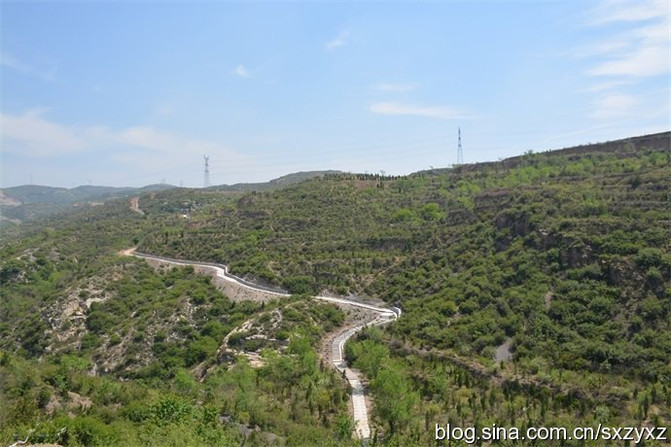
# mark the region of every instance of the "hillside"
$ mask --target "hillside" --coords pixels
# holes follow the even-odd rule
[[[9,198],[13,199],[22,204],[64,204],[101,199],[125,197],[135,194],[141,194],[151,192],[167,190],[175,187],[174,186],[163,184],[158,184],[154,185],[150,185],[140,188],[121,188],[101,186],[91,186],[83,185],[69,189],[36,185],[28,185],[6,188],[3,191],[3,195]]]
[[[47,216],[53,213],[66,211],[72,207],[97,206],[103,201],[129,197],[146,193],[169,190],[175,187],[164,184],[156,184],[138,188],[121,188],[101,186],[91,186],[83,185],[71,189],[36,185],[28,185],[6,188],[0,191],[2,201],[0,201],[0,215],[6,220],[17,223]]]
[[[17,223],[47,216],[57,212],[66,212],[73,207],[92,206],[97,206],[104,201],[131,197],[149,193],[166,191],[178,188],[167,184],[157,184],[136,188],[125,188],[82,185],[71,189],[36,185],[26,185],[7,188],[0,190],[0,226],[3,221]],[[234,193],[275,189],[301,182],[312,178],[339,173],[341,171],[309,171],[289,174],[266,182],[211,186],[208,190]]]
[[[177,189],[139,196],[141,214],[130,211],[126,199],[3,230],[1,252],[0,369],[8,379],[0,385],[0,442],[11,443],[13,434],[37,429],[34,441],[93,444],[161,445],[181,434],[195,445],[248,443],[257,445],[348,445],[350,429],[345,400],[347,388],[317,357],[320,339],[349,318],[338,309],[309,302],[308,295],[317,293],[383,300],[404,310],[401,319],[385,328],[371,328],[347,345],[348,362],[366,374],[373,402],[375,442],[389,445],[432,445],[434,424],[521,426],[668,426],[671,421],[671,195],[671,133],[521,156],[503,161],[432,170],[398,178],[361,174],[329,173],[278,189],[241,194],[229,191]],[[141,260],[119,257],[119,250],[137,245],[146,253],[229,264],[231,272],[252,281],[279,286],[297,295],[290,300],[263,305],[232,301],[192,269],[154,270]],[[240,354],[225,358],[216,354],[223,340],[232,333]],[[197,381],[201,363],[217,371],[201,383]],[[22,371],[37,370],[33,382],[24,384]],[[64,426],[74,434],[65,441],[56,434]],[[86,410],[70,403],[89,399]],[[251,357],[262,359],[262,366],[249,366]]]
[[[379,341],[414,386],[424,390],[419,401],[433,400],[426,377],[422,361],[405,362],[409,353],[442,357],[476,375],[518,381],[580,397],[591,411],[609,401],[611,417],[644,421],[642,401],[628,392],[658,389],[671,372],[670,249],[669,134],[648,137],[541,154],[530,154],[511,160],[414,175],[401,179],[359,175],[339,175],[290,187],[278,193],[248,195],[235,203],[142,239],[141,250],[178,257],[230,263],[233,272],[302,292],[327,292],[376,297],[401,307],[405,314]],[[509,345],[513,361],[499,364],[493,360],[495,352]],[[656,417],[668,418],[668,407],[657,396]],[[444,418],[458,417],[449,410]],[[442,406],[444,397],[434,402]]]
[[[302,182],[303,181],[328,175],[342,173],[339,171],[327,170],[329,171],[313,171],[299,172],[285,175],[267,182],[251,183],[241,183],[230,185],[220,185],[211,187],[207,189],[219,191],[250,191],[255,190],[257,191],[274,189]]]

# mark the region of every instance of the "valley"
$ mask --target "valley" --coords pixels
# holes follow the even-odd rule
[[[400,177],[332,172],[273,188],[240,191],[178,188],[137,194],[30,220],[2,225],[0,252],[0,444],[21,440],[69,445],[361,445],[361,437],[371,445],[434,446],[434,425],[471,426],[611,426],[668,427],[671,420],[671,136],[667,133],[522,156],[495,162],[434,169]],[[602,445],[595,441],[570,444],[554,441],[543,445]],[[520,445],[511,440],[496,445]]]
[[[349,368],[344,360],[344,345],[352,336],[366,327],[384,325],[389,323],[397,318],[397,313],[391,310],[364,303],[341,298],[320,296],[315,296],[314,299],[336,304],[347,309],[352,307],[369,311],[373,317],[351,327],[348,327],[331,337],[330,346],[327,350],[330,354],[329,359],[323,359],[331,363],[349,382],[352,392],[351,408],[353,417],[354,431],[357,437],[361,439],[370,439],[370,434],[364,388],[359,373]],[[247,300],[266,302],[272,299],[291,297],[288,293],[280,291],[274,291],[254,285],[228,274],[226,265],[202,264],[193,261],[175,260],[138,253],[133,249],[122,250],[122,255],[135,256],[155,262],[159,265],[175,265],[190,266],[205,271],[209,270],[213,272],[216,279],[220,279],[232,286],[222,288],[228,296],[237,296],[244,295]],[[227,345],[230,335],[240,332],[240,328],[235,328],[225,339],[218,352]],[[245,331],[250,327],[247,321],[242,327]],[[133,209],[138,210],[136,199]],[[244,293],[252,292],[251,296]]]

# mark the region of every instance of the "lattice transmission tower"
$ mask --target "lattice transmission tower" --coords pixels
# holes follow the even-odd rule
[[[205,161],[204,170],[204,176],[203,187],[206,188],[210,186],[209,164],[209,156],[204,156],[204,163]]]
[[[458,129],[458,140],[457,161],[457,165],[462,165],[463,163],[463,151],[462,146],[461,135],[460,126]]]

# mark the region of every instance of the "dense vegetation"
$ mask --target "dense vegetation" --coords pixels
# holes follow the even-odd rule
[[[38,219],[57,213],[66,213],[78,208],[94,206],[99,206],[105,201],[122,198],[126,198],[155,191],[162,191],[175,188],[169,185],[161,184],[157,184],[139,188],[122,188],[95,186],[81,186],[70,189],[35,185],[27,185],[7,188],[0,190],[0,225],[19,223],[23,221]]]
[[[0,189],[0,226],[16,224],[22,222],[47,217],[57,213],[69,213],[74,209],[95,206],[99,206],[106,201],[143,195],[153,192],[172,190],[177,195],[181,195],[175,186],[164,184],[156,184],[138,188],[122,188],[95,186],[81,186],[70,189],[35,185],[27,185]],[[229,185],[221,185],[210,187],[209,191],[226,192],[235,193],[256,190],[273,190],[305,180],[340,171],[309,171],[290,174],[262,183],[245,183]]]
[[[324,334],[343,323],[343,313],[338,308],[299,296],[274,303],[232,302],[211,284],[209,277],[198,275],[190,268],[155,271],[142,260],[117,255],[118,250],[136,243],[141,232],[162,224],[165,215],[154,220],[129,211],[126,201],[85,210],[44,223],[5,230],[2,249],[0,319],[0,441],[3,445],[28,438],[30,442],[53,442],[65,445],[236,445],[348,445],[353,427],[347,409],[347,383],[317,358],[316,350]],[[235,333],[228,342],[233,351],[218,351],[224,337],[248,321],[252,323],[247,331]],[[191,199],[190,206],[195,210],[212,200],[213,193]]]
[[[69,391],[93,399],[93,405],[71,421],[100,426],[94,442],[142,444],[149,438],[168,442],[183,429],[193,444],[239,443],[249,427],[259,427],[254,444],[282,442],[292,445],[350,442],[344,382],[319,365],[314,349],[324,332],[342,323],[342,314],[299,298],[263,306],[231,302],[202,277],[187,268],[157,273],[140,261],[117,257],[116,251],[137,244],[144,252],[229,264],[235,274],[307,294],[324,291],[378,298],[403,308],[403,317],[385,329],[370,329],[348,345],[348,360],[367,375],[374,400],[375,442],[391,445],[429,445],[435,423],[490,425],[669,425],[671,418],[671,210],[669,133],[645,138],[555,153],[527,154],[512,160],[424,172],[401,178],[366,175],[335,174],[275,190],[239,194],[177,190],[141,196],[142,215],[128,211],[126,203],[113,203],[43,223],[5,230],[2,248],[0,346],[8,379],[1,383],[4,413],[0,414],[0,439],[7,440],[32,428],[52,441],[64,424]],[[165,398],[184,410],[184,418],[160,422],[152,412]],[[256,330],[232,334],[229,341],[239,354],[226,357],[217,350],[223,337],[248,320]],[[124,399],[102,403],[92,398],[104,383],[117,385]],[[52,372],[64,369],[84,385],[61,391]],[[37,376],[22,392],[21,368],[36,368]],[[245,350],[261,355],[263,366],[249,367]],[[52,395],[60,396],[60,410],[47,410]],[[30,408],[29,416],[16,419],[21,404]],[[236,398],[252,393],[253,399],[238,407]],[[204,370],[214,371],[201,383],[196,380]],[[282,325],[272,324],[278,311],[283,314]],[[94,443],[81,440],[58,439],[63,443]],[[105,429],[118,436],[105,442]],[[81,311],[67,315],[68,303]],[[186,380],[190,393],[179,391]]]
[[[554,368],[622,374],[652,381],[670,374],[671,334],[669,323],[669,277],[671,270],[669,227],[669,179],[671,172],[668,151],[641,148],[637,151],[585,154],[580,157],[562,157],[551,154],[529,154],[514,168],[502,169],[497,166],[413,176],[398,180],[340,176],[294,186],[277,193],[249,195],[226,207],[218,207],[184,224],[144,237],[141,250],[191,259],[206,259],[230,263],[232,271],[302,291],[330,290],[342,294],[355,293],[378,297],[403,306],[407,316],[390,330],[420,346],[456,349],[459,354],[492,357],[492,349],[511,337],[517,360],[542,358]]]
[[[215,208],[183,224],[143,238],[142,249],[181,257],[230,262],[233,272],[295,289],[365,295],[381,298],[404,309],[404,317],[389,328],[387,342],[421,354],[434,350],[444,359],[476,376],[498,376],[542,389],[560,390],[579,399],[591,415],[599,405],[606,405],[613,421],[669,421],[669,408],[663,397],[671,374],[671,280],[669,179],[671,172],[668,134],[647,147],[624,143],[610,151],[528,154],[512,162],[422,173],[402,179],[340,175],[291,187],[280,192],[251,194],[228,206]],[[494,354],[507,341],[513,353],[512,361],[496,364]],[[563,415],[577,422],[585,419],[583,415]],[[405,358],[405,349],[390,353]]]

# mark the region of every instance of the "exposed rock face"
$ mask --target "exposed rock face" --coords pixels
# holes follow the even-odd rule
[[[532,227],[529,212],[523,211],[518,213],[514,212],[502,212],[495,217],[495,227],[500,230],[503,229],[508,228],[513,236],[523,237],[527,235],[532,231]]]
[[[89,309],[94,302],[105,302],[110,296],[105,292],[106,282],[99,278],[92,278],[87,283],[73,286],[67,291],[65,300],[55,302],[46,312],[55,342],[60,344],[65,343],[68,345],[72,344],[78,346],[82,335],[86,333],[85,328],[86,315]],[[51,346],[47,349],[51,351],[55,348]]]
[[[613,258],[602,261],[603,266],[602,270],[604,271],[609,282],[613,285],[620,285],[629,278],[632,267],[626,260],[618,258]]]
[[[247,196],[244,196],[238,200],[236,205],[238,209],[244,208],[250,206],[255,202],[254,197],[250,195],[245,195]]]
[[[513,352],[512,354],[511,347],[512,343],[510,339],[504,342],[504,343],[497,347],[494,356],[495,362],[501,362],[509,360],[513,357]]]
[[[514,195],[510,189],[493,189],[478,194],[474,197],[475,211],[480,212],[500,206],[503,203],[508,203]]]
[[[536,245],[536,249],[543,251],[547,250],[552,247],[556,246],[559,240],[559,235],[544,229],[540,229],[538,232],[538,237]]]
[[[570,268],[577,268],[591,263],[592,257],[591,258],[592,251],[590,246],[579,243],[573,243],[567,247],[562,244],[560,251],[560,261],[562,265],[566,265]]]
[[[0,190],[0,205],[5,206],[18,206],[22,204],[22,202],[14,198],[10,197],[7,196],[3,190]]]
[[[499,213],[494,219],[494,226],[500,232],[495,241],[495,249],[500,252],[507,249],[515,238],[520,237],[524,237],[530,234],[534,229],[531,220],[530,214],[526,211],[517,211],[513,210]]]

